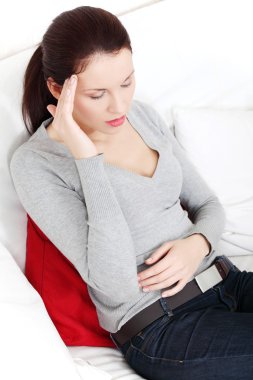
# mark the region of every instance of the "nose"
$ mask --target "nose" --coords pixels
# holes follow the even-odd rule
[[[123,98],[123,97],[118,94],[114,94],[116,95],[111,95],[108,106],[108,112],[116,116],[120,116],[124,115],[125,111],[125,102]]]

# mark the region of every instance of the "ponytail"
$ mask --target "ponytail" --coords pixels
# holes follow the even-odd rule
[[[22,114],[25,125],[30,135],[32,135],[39,127],[44,120],[52,116],[47,109],[47,105],[52,104],[56,105],[57,101],[52,95],[48,89],[45,78],[44,77],[42,60],[43,56],[41,45],[40,44],[33,54],[26,69],[24,79],[23,87],[22,110]]]

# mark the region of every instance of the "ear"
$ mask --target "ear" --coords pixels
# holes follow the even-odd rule
[[[50,77],[47,80],[47,86],[52,95],[58,100],[60,96],[62,90],[62,86],[57,84],[53,79],[54,78]]]

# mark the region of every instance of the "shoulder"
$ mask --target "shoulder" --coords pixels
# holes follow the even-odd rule
[[[36,148],[40,147],[39,146],[39,145],[34,134],[25,142],[16,149],[13,153],[10,162],[10,168],[12,172],[15,168],[22,167],[26,166],[28,164],[33,165],[40,156],[36,151]]]
[[[152,105],[146,102],[134,99],[132,103],[131,109],[130,111],[133,115],[138,116],[139,116],[150,119],[155,121],[159,115],[158,113]]]
[[[34,156],[33,152],[31,148],[32,144],[31,144],[30,140],[33,136],[32,137],[17,148],[12,155],[10,162],[10,167],[11,173],[12,173],[20,167],[22,167],[26,166],[26,164],[30,162],[34,162],[33,156]]]
[[[34,173],[38,172],[38,168],[42,167],[41,162],[42,157],[38,154],[32,150],[30,145],[27,141],[16,149],[13,154],[10,161],[10,173],[13,180],[15,184],[20,184],[25,181],[29,182],[32,177],[34,181]]]
[[[10,160],[10,172],[13,178],[29,177],[29,173],[33,172],[44,165],[48,166],[49,162],[49,154],[53,152],[50,146],[50,140],[45,139],[44,131],[43,133],[42,128],[45,122],[43,122],[41,126],[37,129],[33,135],[29,137],[26,141],[16,148],[13,153]]]
[[[40,165],[44,162],[48,164],[58,160],[62,158],[66,158],[68,155],[67,149],[66,149],[60,144],[55,143],[52,139],[48,138],[45,126],[49,123],[51,119],[46,119],[41,125],[34,133],[29,139],[19,146],[13,153],[11,157],[10,163],[10,167],[11,171],[15,168],[22,167],[26,167],[27,163],[31,167],[36,167]]]

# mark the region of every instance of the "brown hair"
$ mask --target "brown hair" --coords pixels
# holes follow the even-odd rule
[[[131,44],[129,36],[126,30],[117,17],[104,9],[87,6],[83,6],[62,13],[54,19],[44,35],[41,43],[35,51],[30,60],[27,67],[24,78],[24,89],[22,103],[22,114],[28,132],[32,134],[37,130],[43,121],[51,116],[46,107],[50,104],[56,105],[57,101],[50,92],[47,86],[47,80],[50,76],[58,85],[62,86],[65,80],[75,73],[84,71],[93,55],[97,53],[116,53],[123,48],[127,48],[132,52]]]

